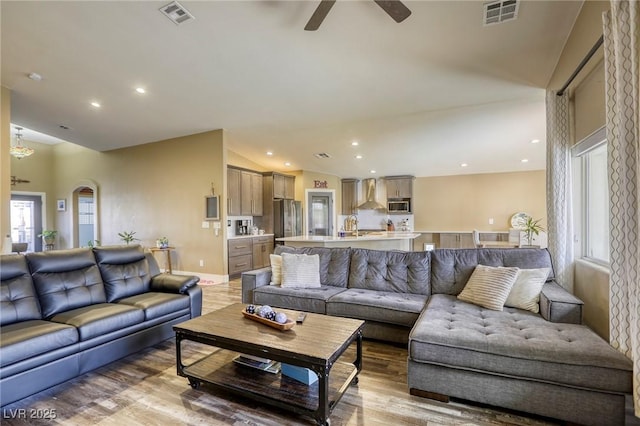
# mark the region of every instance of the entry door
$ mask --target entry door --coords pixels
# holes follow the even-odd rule
[[[333,206],[333,194],[330,192],[308,192],[308,199],[308,234],[315,236],[328,236],[333,234],[333,222],[332,218]]]
[[[28,243],[27,251],[42,251],[42,239],[36,236],[42,232],[42,200],[41,196],[22,195],[12,194],[11,199],[11,237],[13,243]]]

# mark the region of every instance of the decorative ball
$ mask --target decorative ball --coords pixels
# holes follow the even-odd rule
[[[263,305],[256,310],[256,313],[261,317],[266,318],[266,314],[269,312],[273,312],[273,310],[270,306],[266,305]]]
[[[269,311],[265,314],[265,318],[272,321],[275,321],[276,315],[277,314],[273,311]]]
[[[246,310],[246,312],[250,314],[254,314],[256,310],[256,309],[255,305],[251,304],[247,306],[245,310]]]
[[[281,324],[282,324],[286,323],[288,319],[286,315],[282,312],[280,312],[275,315],[275,321]]]

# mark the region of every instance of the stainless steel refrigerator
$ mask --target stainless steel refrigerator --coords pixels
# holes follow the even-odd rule
[[[275,238],[289,237],[302,235],[302,211],[301,202],[299,201],[281,199],[279,200],[274,200],[274,232]]]

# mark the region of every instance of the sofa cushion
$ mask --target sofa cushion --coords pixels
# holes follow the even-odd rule
[[[280,255],[283,253],[293,253],[313,255],[315,254],[319,255],[320,283],[324,285],[346,288],[348,283],[350,263],[351,249],[347,248],[304,247],[302,248],[296,248],[278,245],[273,252]]]
[[[352,253],[348,287],[382,291],[428,295],[430,295],[429,252],[415,252],[389,251],[362,249],[352,249]]]
[[[548,250],[531,248],[511,249],[485,248],[481,249],[436,249],[431,251],[431,286],[433,294],[443,294],[456,295],[461,292],[475,268],[479,264],[490,266],[516,267],[523,269],[550,268],[551,272],[546,280],[550,281],[554,278],[550,255]]]
[[[57,314],[52,317],[51,321],[76,327],[78,330],[80,340],[84,341],[143,322],[144,320],[144,311],[135,307],[122,304],[102,303],[76,309]]]
[[[282,281],[282,255],[270,254],[271,278],[270,285],[280,285]]]
[[[30,271],[29,271],[25,257],[21,255],[4,255],[0,257],[0,325],[4,326],[15,322],[38,319],[42,318],[40,309]]]
[[[75,327],[48,321],[38,320],[27,320],[21,322],[5,325],[0,328],[0,348],[2,352],[0,359],[0,366],[6,366],[35,356],[53,351],[57,349],[77,343],[79,338],[78,333]]]
[[[547,322],[538,314],[514,308],[505,308],[503,312],[494,311],[461,301],[450,295],[433,295],[410,334],[409,356],[413,361],[438,364],[455,368],[482,371],[514,377],[573,386],[627,393],[631,392],[632,362],[613,348],[588,328],[582,325]]]
[[[176,317],[188,312],[190,305],[189,296],[185,295],[167,293],[153,292],[148,292],[119,300],[118,303],[135,307],[139,309],[143,310],[145,320],[149,320],[161,317],[166,315],[175,314]]]
[[[72,249],[68,250],[57,250],[44,252],[28,253],[26,255],[41,307],[43,316],[46,320],[58,313],[81,307],[99,303],[104,303],[106,299],[103,282],[92,251],[88,249]]]
[[[315,255],[284,253],[282,255],[282,278],[281,287],[316,288],[320,287],[319,260],[319,255]]]
[[[326,305],[327,314],[332,315],[400,325],[410,327],[415,323],[429,296],[417,294],[390,292],[352,288],[340,293],[330,298]]]
[[[489,309],[502,311],[505,302],[518,276],[518,268],[500,267],[493,267],[482,265],[477,265],[467,283],[462,291],[457,297],[461,300],[475,304]]]
[[[539,306],[540,294],[548,276],[549,272],[549,268],[539,268],[535,269],[519,269],[518,276],[504,305],[509,307],[513,307],[528,310],[535,313],[540,312]]]
[[[319,288],[288,288],[279,286],[269,285],[256,288],[253,292],[253,303],[260,305],[269,305],[275,307],[326,314],[326,301],[335,295],[344,291],[346,289],[333,286],[322,286]]]
[[[143,293],[149,291],[151,278],[148,262],[142,249],[139,245],[126,246],[100,247],[94,248],[94,254],[104,282],[107,302],[112,302],[130,296]]]

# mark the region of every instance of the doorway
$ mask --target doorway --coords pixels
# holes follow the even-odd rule
[[[13,243],[27,243],[27,252],[42,251],[42,239],[37,236],[43,231],[42,214],[42,196],[38,195],[11,194],[11,238]]]
[[[311,236],[329,236],[334,234],[333,215],[334,217],[334,190],[328,191],[311,191],[307,192],[307,209],[308,213],[307,224],[307,234]]]

